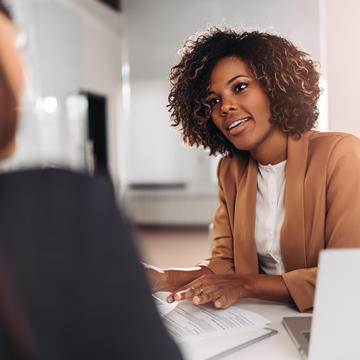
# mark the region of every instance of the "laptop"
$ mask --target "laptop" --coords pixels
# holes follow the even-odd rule
[[[283,324],[304,359],[316,360],[321,359],[331,360],[346,359],[360,359],[360,260],[360,249],[327,249],[320,252],[313,316],[283,317]]]

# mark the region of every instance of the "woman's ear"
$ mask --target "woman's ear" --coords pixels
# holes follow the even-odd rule
[[[6,17],[0,12],[0,160],[11,156],[15,148],[15,136],[18,119],[18,110],[24,83],[23,77],[23,73],[20,56],[14,45],[17,33],[17,27]]]

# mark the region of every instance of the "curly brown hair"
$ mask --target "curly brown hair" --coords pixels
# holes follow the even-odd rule
[[[289,41],[279,36],[257,31],[246,32],[238,32],[232,29],[221,29],[217,27],[211,27],[198,35],[194,35],[187,40],[181,51],[181,60],[177,65],[173,66],[170,72],[170,80],[172,87],[168,98],[169,102],[168,106],[171,113],[172,126],[180,126],[184,142],[190,145],[202,146],[210,151],[210,155],[215,154],[231,155],[238,151],[214,124],[211,118],[211,107],[205,102],[208,94],[211,73],[215,65],[220,59],[231,56],[236,56],[242,59],[246,63],[253,75],[269,98],[272,117],[270,121],[291,136],[300,137],[302,133],[313,128],[319,114],[317,104],[320,94],[318,64],[305,52],[298,49]]]

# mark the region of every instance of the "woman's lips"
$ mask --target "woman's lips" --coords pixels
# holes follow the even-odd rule
[[[242,132],[247,126],[248,122],[251,118],[250,116],[245,118],[237,120],[231,123],[227,130],[228,131],[230,135],[236,135]]]

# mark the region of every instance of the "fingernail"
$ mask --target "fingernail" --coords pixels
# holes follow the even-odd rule
[[[186,295],[185,295],[188,290],[182,290],[184,291],[180,291],[176,293],[175,294],[175,300],[179,300],[178,301],[183,299],[183,297],[184,299]]]
[[[172,303],[174,300],[173,296],[168,296],[167,298],[167,302],[170,303]]]
[[[200,297],[199,296],[195,296],[193,299],[193,301],[195,304],[199,304],[200,302]]]
[[[184,289],[186,290],[178,291],[179,292],[175,293],[175,296],[178,296],[181,300],[181,297],[182,295],[187,293],[189,290],[188,289]]]
[[[215,301],[214,305],[216,306],[214,307],[221,308],[222,307],[222,303],[219,301]]]

